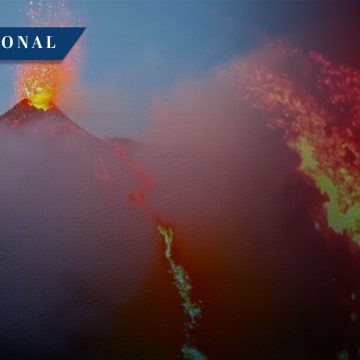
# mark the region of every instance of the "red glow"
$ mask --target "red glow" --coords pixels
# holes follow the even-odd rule
[[[356,243],[360,245],[360,147],[358,138],[360,133],[360,72],[344,65],[334,65],[321,54],[312,52],[306,56],[298,50],[279,46],[273,50],[272,56],[276,57],[275,66],[271,60],[271,56],[264,62],[261,56],[250,61],[237,61],[225,75],[230,75],[245,92],[245,99],[255,107],[271,114],[270,127],[281,129],[287,145],[299,155],[300,161],[298,171],[306,176],[310,181],[325,197],[323,208],[327,224],[335,233],[348,236]],[[302,74],[300,79],[294,74]],[[298,67],[292,71],[294,64]],[[318,229],[320,224],[315,222]]]

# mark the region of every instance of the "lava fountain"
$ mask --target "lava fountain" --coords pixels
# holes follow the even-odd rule
[[[360,145],[359,141],[360,127],[360,72],[346,65],[333,65],[323,54],[312,52],[305,54],[299,50],[277,43],[266,56],[265,62],[262,53],[255,61],[239,60],[234,62],[231,67],[223,72],[223,76],[230,76],[236,87],[241,89],[245,99],[254,107],[270,115],[271,119],[268,124],[271,128],[280,130],[289,148],[296,152],[299,157],[298,171],[324,196],[323,209],[326,224],[323,228],[321,218],[315,219],[315,226],[321,230],[331,229],[337,234],[346,236],[351,239],[359,246],[360,242]],[[271,63],[274,55],[277,66]],[[279,62],[283,65],[279,71]]]
[[[184,323],[184,331],[185,341],[181,350],[183,358],[189,360],[206,360],[205,356],[196,348],[192,334],[192,330],[197,326],[202,313],[202,308],[199,302],[193,300],[191,294],[192,285],[188,272],[174,260],[172,248],[174,240],[174,230],[168,222],[163,221],[156,211],[147,203],[146,194],[154,186],[154,182],[147,172],[129,159],[124,150],[108,141],[103,141],[117,153],[119,160],[125,163],[129,169],[143,180],[143,184],[140,188],[129,194],[129,201],[138,205],[146,214],[152,218],[165,245],[165,257],[169,265],[169,271],[172,276],[174,284],[179,294],[184,315],[186,319]],[[19,100],[27,99],[29,106],[45,111],[53,108],[60,90],[73,79],[76,73],[76,68],[74,58],[77,51],[75,47],[63,62],[25,63],[18,66],[16,83],[17,95]],[[38,2],[35,6],[32,1],[28,15],[32,26],[68,26],[70,17],[66,6],[66,2],[62,0],[55,6],[50,5],[44,6],[43,2]],[[95,164],[99,164],[99,158],[95,158]]]
[[[63,62],[25,62],[18,65],[16,76],[16,94],[19,101],[27,99],[30,105],[34,107],[45,111],[51,108],[56,101],[60,91],[62,90],[76,78],[76,65],[79,54],[79,43],[77,43]],[[54,4],[48,3],[42,1],[36,2],[31,1],[27,15],[29,21],[29,25],[33,27],[43,27],[54,26],[61,27],[74,25],[70,12],[67,8],[65,0],[61,0]]]

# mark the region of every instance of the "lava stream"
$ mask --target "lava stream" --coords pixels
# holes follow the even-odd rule
[[[154,182],[151,176],[142,168],[135,164],[130,160],[122,147],[116,147],[115,149],[119,159],[127,165],[136,175],[142,179],[143,183],[139,188],[129,194],[129,201],[139,205],[143,210],[156,224],[160,235],[165,244],[165,257],[169,265],[169,271],[172,275],[174,284],[181,299],[184,316],[185,316],[184,327],[185,342],[182,347],[181,352],[185,360],[205,360],[208,358],[198,350],[194,345],[194,340],[192,334],[192,330],[196,328],[199,324],[199,320],[202,314],[202,309],[199,302],[193,300],[191,294],[192,285],[190,277],[187,271],[181,265],[177,264],[173,257],[172,246],[174,241],[175,233],[171,225],[161,219],[160,215],[146,202],[146,195],[154,186]]]

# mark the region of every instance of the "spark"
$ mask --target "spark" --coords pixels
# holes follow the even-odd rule
[[[53,104],[56,100],[60,90],[72,81],[76,72],[76,63],[75,58],[77,57],[79,46],[75,46],[65,60],[61,62],[28,62],[22,63],[17,67],[15,84],[16,86],[16,92],[18,100],[27,99],[30,105],[38,109],[46,111],[52,108]],[[39,0],[29,2],[29,9],[27,12],[27,19],[30,26],[35,27],[39,27],[58,26],[56,27],[70,26],[72,21],[70,12],[67,8],[65,0],[59,0],[53,5],[48,1]]]
[[[334,65],[322,55],[314,52],[305,55],[296,50],[280,48],[280,51],[285,52],[291,61],[302,63],[305,69],[312,69],[306,81],[311,83],[311,91],[304,86],[299,86],[297,80],[290,75],[259,62],[237,61],[227,72],[245,92],[244,98],[255,107],[273,115],[268,125],[274,129],[280,129],[287,144],[299,157],[298,172],[304,175],[319,191],[324,196],[323,209],[328,227],[338,234],[347,236],[360,246],[360,145],[358,138],[360,131],[360,72],[343,65]],[[320,229],[319,222],[314,225]]]

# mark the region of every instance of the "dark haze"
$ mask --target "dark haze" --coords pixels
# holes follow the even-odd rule
[[[1,248],[0,342],[2,358],[17,359],[63,358],[72,354],[86,354],[89,340],[101,337],[116,325],[116,313],[120,307],[127,303],[149,277],[155,260],[159,255],[154,226],[134,207],[127,202],[127,194],[139,185],[140,180],[119,162],[113,150],[103,142],[82,130],[56,108],[46,112],[30,108],[25,100],[0,118],[0,204],[1,224],[0,228]]]
[[[199,348],[211,359],[331,359],[346,349],[356,354],[358,339],[358,325],[350,319],[359,305],[351,296],[359,293],[357,252],[351,252],[347,240],[330,235],[331,242],[313,227],[312,208],[323,201],[314,187],[295,171],[300,159],[285,144],[281,135],[267,127],[268,115],[255,110],[242,100],[243,95],[221,68],[206,78],[184,82],[166,97],[159,98],[153,107],[153,118],[148,131],[135,141],[113,138],[111,143],[123,146],[134,163],[149,171],[156,185],[148,195],[148,201],[175,229],[174,257],[192,276],[194,298],[203,300],[203,317],[195,333]],[[183,341],[181,304],[162,253],[164,249],[153,222],[148,219],[140,208],[128,202],[128,194],[141,184],[141,180],[119,160],[108,142],[96,138],[78,127],[57,109],[44,112],[32,109],[24,102],[0,118],[0,163],[3,174],[0,178],[2,266],[1,319],[1,349],[5,359],[31,358],[138,359],[177,359]],[[255,60],[270,62],[264,51]]]

